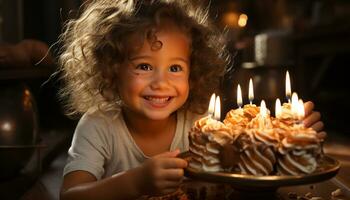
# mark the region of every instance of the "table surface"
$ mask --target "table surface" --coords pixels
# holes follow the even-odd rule
[[[282,187],[274,191],[250,191],[248,190],[244,191],[240,191],[236,190],[229,185],[225,184],[220,184],[204,182],[189,179],[183,182],[181,189],[174,194],[163,197],[145,197],[139,199],[156,200],[161,200],[165,199],[176,200],[174,199],[183,200],[230,200],[248,200],[284,200],[311,199],[311,197],[318,197],[324,200],[337,199],[350,199],[350,194],[348,190],[339,185],[337,178],[333,178],[333,179],[323,182],[315,184],[295,186],[289,187]],[[336,190],[340,190],[342,192],[337,196],[332,195]],[[315,200],[318,198],[314,198]]]
[[[241,192],[234,189],[229,185],[203,182],[196,180],[186,179],[183,183],[180,190],[174,195],[169,195],[163,198],[157,197],[144,197],[140,199],[157,200],[163,200],[167,199],[172,200],[213,200],[218,199],[222,200],[229,199],[236,199],[234,200],[245,199],[252,200],[257,199],[262,200],[266,199],[273,200],[291,200],[304,199],[300,197],[321,197],[325,200],[333,200],[337,199],[350,200],[350,144],[349,146],[350,136],[342,137],[339,135],[328,134],[333,136],[326,140],[325,149],[325,153],[341,163],[341,167],[337,175],[332,179],[314,184],[283,187],[278,188],[276,192],[259,192],[253,191],[245,192]],[[58,193],[62,178],[61,176],[63,167],[65,162],[66,155],[65,153],[56,159],[58,162],[54,161],[49,172],[44,172],[33,187],[29,190],[22,200],[31,200],[36,199],[53,200],[58,199]],[[342,195],[332,199],[332,193],[338,189],[341,190]],[[312,198],[303,198],[307,200]]]

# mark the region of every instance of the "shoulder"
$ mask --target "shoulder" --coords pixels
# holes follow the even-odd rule
[[[93,125],[106,123],[110,123],[116,120],[120,117],[121,112],[120,110],[102,111],[94,110],[96,111],[89,111],[84,114],[83,115],[79,121],[78,125],[83,124],[88,124]]]
[[[75,134],[81,135],[90,134],[93,132],[99,134],[105,134],[109,132],[111,132],[110,131],[117,120],[120,120],[120,114],[121,114],[120,110],[112,110],[114,111],[109,111],[103,112],[99,111],[89,112],[85,113],[81,118],[78,123],[75,132]]]

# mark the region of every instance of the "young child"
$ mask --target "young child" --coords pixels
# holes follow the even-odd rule
[[[161,1],[150,1],[96,0],[86,4],[80,17],[69,22],[61,38],[64,44],[60,60],[66,85],[61,94],[68,99],[68,109],[72,115],[78,114],[82,116],[76,128],[64,172],[64,178],[60,199],[134,199],[144,195],[162,195],[176,191],[183,177],[183,170],[187,165],[186,161],[176,157],[179,153],[188,149],[188,132],[194,121],[206,111],[211,93],[218,92],[220,77],[224,74],[227,61],[222,36],[208,21],[206,12],[189,4],[188,1],[173,0]],[[305,104],[308,116],[305,120],[307,126],[316,125],[317,130],[323,130],[319,114],[312,111],[314,105],[310,102]]]

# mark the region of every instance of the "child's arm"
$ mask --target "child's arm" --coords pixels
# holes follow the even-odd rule
[[[123,173],[97,181],[93,175],[85,171],[75,171],[68,174],[64,177],[61,193],[61,200],[67,200],[82,199],[86,200],[93,199],[134,199],[142,195],[157,195],[166,194],[175,191],[181,182],[183,175],[183,168],[187,166],[187,162],[184,160],[176,157],[179,152],[176,151],[164,153],[146,161],[142,166],[129,170]]]

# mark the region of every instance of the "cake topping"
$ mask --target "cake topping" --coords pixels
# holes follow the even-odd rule
[[[318,166],[318,160],[322,152],[322,147],[321,143],[326,135],[318,133],[311,128],[305,127],[302,122],[305,115],[303,100],[299,99],[296,93],[291,94],[290,85],[286,82],[286,95],[288,99],[288,103],[281,104],[280,99],[276,99],[275,118],[270,116],[270,111],[267,109],[264,100],[259,107],[251,103],[254,98],[252,80],[250,80],[249,87],[249,98],[250,104],[242,106],[243,104],[240,85],[237,88],[237,104],[239,108],[230,110],[226,115],[223,123],[219,121],[220,117],[220,100],[213,94],[208,111],[209,115],[196,121],[189,134],[190,140],[190,150],[193,154],[192,164],[190,161],[190,167],[206,171],[228,171],[236,173],[248,174],[261,176],[270,174],[289,175],[309,174],[315,171]]]

